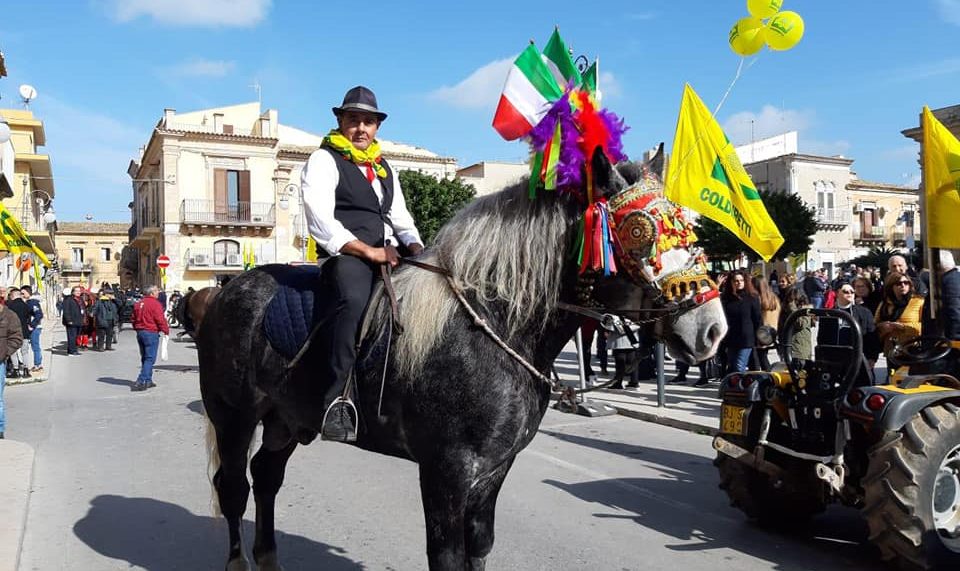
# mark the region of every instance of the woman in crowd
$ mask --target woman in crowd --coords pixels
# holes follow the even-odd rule
[[[742,372],[746,370],[753,348],[756,344],[756,332],[762,322],[758,295],[746,273],[738,269],[723,283],[721,299],[728,326],[728,330],[725,340],[727,347],[727,372]]]
[[[876,311],[875,318],[877,332],[884,351],[888,352],[895,344],[904,342],[921,334],[921,317],[924,299],[913,291],[913,284],[911,279],[907,274],[891,271],[884,282],[883,299]]]
[[[855,293],[856,304],[861,304],[870,311],[871,315],[875,314],[877,308],[880,304],[881,296],[879,291],[874,290],[872,280],[865,276],[858,276],[853,279],[852,283]]]
[[[790,358],[805,359],[810,359],[812,354],[812,318],[807,315],[794,321],[790,347],[787,348],[787,353]],[[781,289],[780,299],[781,309],[778,330],[782,331],[787,318],[793,312],[811,305],[807,297],[795,284],[794,276],[789,276],[789,284],[785,284],[782,276],[780,285]]]
[[[773,334],[772,339],[775,344],[776,341],[776,332],[778,328],[781,309],[779,298],[773,292],[769,283],[761,278],[753,276],[752,281],[754,288],[758,291],[762,325],[769,327]],[[770,371],[770,364],[768,356],[768,352],[774,345],[773,343],[761,346],[759,342],[755,350],[756,362],[760,369],[766,371]]]
[[[850,284],[842,283],[836,288],[836,309],[850,313],[860,329],[862,347],[868,378],[873,382],[873,369],[880,351],[880,345],[873,316],[864,305],[855,303],[856,296],[854,287]],[[853,342],[851,335],[853,330],[848,323],[837,318],[829,317],[822,317],[820,321],[817,338],[817,344],[845,347],[853,347]]]

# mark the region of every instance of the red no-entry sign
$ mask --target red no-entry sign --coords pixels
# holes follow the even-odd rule
[[[165,269],[170,266],[171,262],[170,258],[165,255],[159,255],[156,261],[156,265],[160,268]]]

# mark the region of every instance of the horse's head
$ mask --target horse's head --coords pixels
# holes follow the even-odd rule
[[[608,309],[635,320],[656,319],[653,331],[664,340],[672,356],[688,362],[698,362],[713,355],[728,329],[715,283],[708,277],[703,252],[695,245],[696,237],[680,209],[664,197],[662,188],[663,148],[662,143],[655,157],[644,163],[625,163],[614,167],[602,152],[595,153],[591,162],[596,192],[607,200],[615,234],[617,274],[609,277],[597,276],[591,290],[593,299]]]

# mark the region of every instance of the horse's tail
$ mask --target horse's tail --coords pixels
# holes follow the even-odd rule
[[[207,474],[210,484],[211,492],[210,505],[212,514],[218,518],[222,515],[220,507],[218,495],[214,481],[217,473],[219,471],[221,462],[217,440],[215,427],[209,417],[205,416],[206,423],[205,440],[207,455]]]

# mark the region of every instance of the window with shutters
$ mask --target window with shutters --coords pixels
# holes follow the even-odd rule
[[[246,170],[222,169],[214,169],[214,211],[216,220],[224,222],[243,221],[250,221],[250,172]]]

